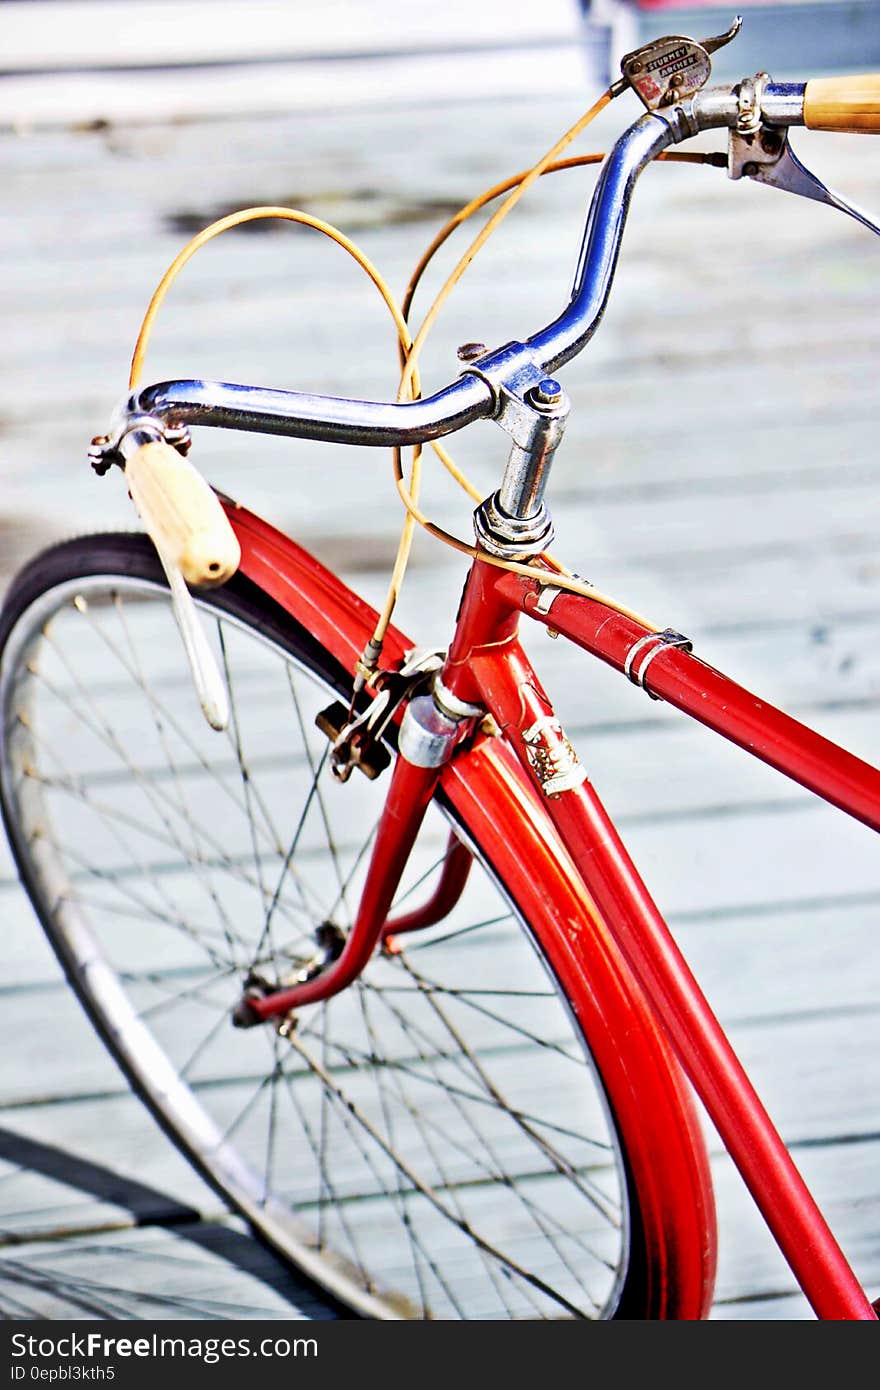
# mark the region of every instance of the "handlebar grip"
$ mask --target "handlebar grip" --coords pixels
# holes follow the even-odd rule
[[[172,447],[161,441],[143,443],[126,459],[125,472],[132,499],[146,529],[163,559],[179,568],[188,584],[213,588],[229,579],[238,567],[241,557],[239,544],[217,496],[197,470]]]
[[[804,125],[812,129],[869,133],[880,133],[880,74],[859,74],[812,79],[806,85],[804,91]]]

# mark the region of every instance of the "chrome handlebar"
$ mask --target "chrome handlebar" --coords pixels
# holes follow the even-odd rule
[[[609,297],[634,186],[642,170],[665,149],[707,129],[736,126],[741,114],[737,88],[704,88],[688,100],[640,117],[616,142],[603,163],[590,206],[569,304],[555,320],[520,344],[511,344],[469,365],[458,379],[429,397],[406,403],[366,401],[200,380],[178,380],[154,384],[131,395],[118,412],[107,447],[118,447],[133,421],[149,417],[169,426],[200,425],[354,444],[411,446],[449,435],[477,419],[494,417],[501,408],[497,380],[480,366],[503,362],[513,376],[527,366],[540,373],[552,373],[582,350],[598,327]],[[761,90],[761,117],[767,126],[803,125],[804,84],[766,84]]]

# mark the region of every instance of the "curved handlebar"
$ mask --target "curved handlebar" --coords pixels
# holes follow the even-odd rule
[[[604,160],[590,206],[569,305],[557,319],[528,339],[527,343],[544,371],[553,372],[577,355],[591,338],[600,322],[609,297],[632,195],[637,179],[648,163],[675,141],[675,131],[665,118],[647,114],[620,138]]]
[[[192,425],[206,425],[326,441],[382,446],[426,443],[462,428],[474,420],[491,416],[496,409],[492,387],[475,375],[463,376],[433,396],[402,404],[348,399],[298,392],[196,380],[182,380],[155,384],[132,395],[123,410],[126,416],[147,415]]]
[[[141,390],[126,402],[120,413],[116,438],[122,436],[130,417],[148,415],[179,424],[205,425],[337,442],[382,446],[422,444],[457,431],[474,420],[496,415],[499,403],[493,386],[473,371],[467,371],[457,380],[430,397],[407,403],[365,401],[199,380],[164,382]],[[634,186],[641,171],[667,147],[709,128],[735,126],[739,110],[735,88],[704,89],[685,103],[643,116],[624,132],[606,157],[591,201],[570,302],[556,319],[519,346],[519,367],[527,360],[541,372],[553,372],[580,352],[597,329],[609,297]],[[804,125],[804,84],[768,84],[762,91],[761,112],[768,125]]]

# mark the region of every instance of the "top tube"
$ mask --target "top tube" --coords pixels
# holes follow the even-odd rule
[[[119,414],[119,434],[124,433],[133,417],[148,416],[184,425],[203,425],[352,444],[412,446],[449,435],[475,420],[496,415],[499,401],[491,382],[470,370],[437,393],[413,402],[395,403],[358,400],[200,380],[180,380],[155,384],[132,394]],[[557,318],[522,344],[510,345],[505,354],[509,368],[516,370],[528,362],[542,372],[553,372],[576,356],[593,336],[607,305],[635,183],[643,169],[666,148],[706,129],[736,125],[737,97],[731,88],[708,89],[668,110],[644,115],[622,134],[604,161],[589,210],[569,304]],[[803,124],[803,84],[767,84],[762,97],[762,116],[770,124]]]

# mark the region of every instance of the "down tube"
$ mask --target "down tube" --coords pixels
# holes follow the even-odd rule
[[[816,1314],[823,1319],[874,1319],[875,1313],[768,1116],[592,787],[587,780],[548,796],[548,779],[567,771],[573,783],[580,773],[539,682],[517,643],[494,652],[485,648],[473,658],[473,673],[488,706],[544,800],[546,808],[583,877],[587,889],[666,1030],[684,1068]]]

